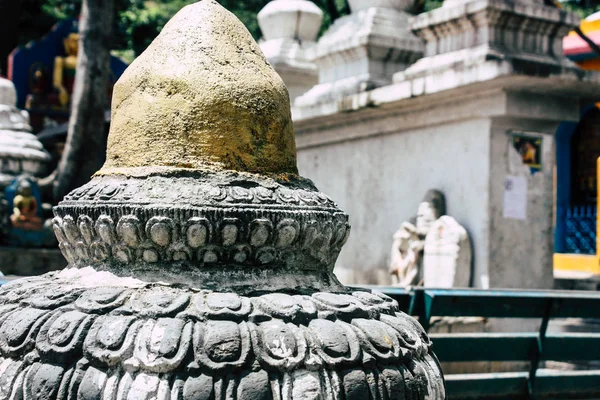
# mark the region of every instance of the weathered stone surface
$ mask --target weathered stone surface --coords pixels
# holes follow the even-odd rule
[[[72,266],[84,267],[94,265],[99,269],[118,270],[126,276],[132,267],[145,280],[164,280],[214,289],[230,288],[242,292],[251,292],[258,289],[285,290],[299,278],[306,290],[343,289],[332,273],[335,261],[349,234],[348,217],[325,195],[317,191],[310,181],[301,178],[285,181],[229,171],[208,174],[199,172],[166,176],[158,174],[143,178],[117,176],[101,176],[69,194],[55,209],[54,229],[65,257]],[[179,274],[180,267],[185,267],[186,274]]]
[[[288,93],[281,79],[267,62],[258,46],[242,23],[213,0],[203,0],[183,9],[168,23],[147,50],[134,61],[115,85],[112,105],[113,111],[107,153],[107,161],[102,171],[124,167],[147,167],[159,165],[175,168],[223,168],[235,170],[269,173],[296,173],[295,145]]]
[[[335,399],[337,390],[343,390],[346,399],[423,398],[444,399],[444,391],[438,364],[431,352],[431,342],[418,324],[400,312],[395,301],[382,294],[365,292],[306,296],[281,294],[244,296],[156,283],[141,283],[137,286],[106,284],[91,272],[93,280],[73,280],[66,271],[7,283],[0,290],[0,359],[3,379],[10,381],[4,394],[13,396],[25,390],[24,398],[38,398],[36,392],[26,392],[37,385],[47,385],[45,398],[64,398],[76,393],[78,398],[98,397],[111,398],[119,393],[136,399],[141,395],[192,398],[262,399],[284,398],[291,393],[293,399]],[[139,304],[141,297],[163,300],[159,309],[154,301]],[[42,303],[31,301],[31,292],[48,300]]]

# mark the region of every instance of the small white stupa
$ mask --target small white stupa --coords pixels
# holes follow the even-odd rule
[[[289,90],[291,101],[303,94],[318,83],[318,73],[316,65],[308,59],[309,49],[315,46],[317,36],[320,30],[323,18],[323,11],[309,0],[273,0],[264,7],[258,14],[258,20],[263,36],[260,47],[269,62],[282,78]]]
[[[28,113],[16,108],[16,90],[11,80],[0,77],[0,191],[12,182],[17,175],[28,174],[34,176],[40,176],[44,174],[46,165],[50,160],[50,156],[44,149],[40,141],[31,132]]]

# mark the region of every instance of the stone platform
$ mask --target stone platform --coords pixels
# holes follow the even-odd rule
[[[43,274],[50,271],[60,270],[66,267],[67,263],[59,249],[26,249],[15,247],[0,247],[0,258],[1,272],[6,275],[30,276]]]

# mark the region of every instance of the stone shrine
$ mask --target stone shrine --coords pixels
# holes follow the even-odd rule
[[[61,272],[15,281],[0,287],[0,382],[5,397],[28,399],[107,398],[212,399],[445,399],[444,379],[428,338],[416,320],[398,311],[398,303],[383,295],[342,286],[331,271],[349,232],[348,217],[308,180],[297,175],[295,145],[287,90],[242,23],[213,0],[203,0],[178,12],[144,53],[134,61],[115,86],[107,162],[88,184],[70,193],[55,209],[54,229],[70,266]]]
[[[319,40],[316,47],[311,50],[310,57],[318,67],[319,75],[319,83],[294,102],[299,108],[293,112],[302,112],[301,116],[309,113],[312,107],[320,110],[320,105],[346,95],[354,94],[392,83],[393,74],[404,69],[421,57],[423,50],[422,42],[409,31],[410,10],[414,1],[400,0],[349,0],[351,14],[338,19]]]
[[[19,174],[27,174],[33,176],[42,176],[46,171],[46,165],[49,161],[50,157],[36,137],[32,134],[27,112],[18,110],[16,106],[16,89],[10,80],[0,77],[0,191],[3,191]]]
[[[263,34],[263,40],[259,43],[260,47],[268,61],[282,78],[288,89],[292,102],[298,97],[318,83],[318,73],[316,65],[310,60],[308,54],[316,44],[316,39],[321,27],[323,16],[322,10],[309,0],[272,0],[258,14],[258,22]]]

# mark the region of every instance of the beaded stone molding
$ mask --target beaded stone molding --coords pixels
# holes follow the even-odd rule
[[[334,221],[319,221],[319,214],[294,216],[282,213],[264,213],[262,218],[244,220],[236,217],[216,218],[215,213],[205,209],[190,211],[188,215],[163,216],[174,213],[167,209],[154,208],[146,211],[151,215],[162,215],[149,217],[132,214],[124,215],[115,221],[109,215],[103,214],[94,220],[87,215],[56,217],[54,221],[54,229],[64,255],[70,264],[83,266],[96,262],[119,263],[124,264],[193,261],[196,266],[209,266],[222,264],[243,265],[249,261],[257,265],[270,265],[276,262],[280,267],[296,263],[300,269],[316,269],[314,263],[297,263],[298,254],[332,267],[349,233],[346,215],[340,213]]]
[[[30,278],[7,284],[0,289],[0,394],[2,398],[111,399],[189,399],[200,400],[233,399],[263,400],[282,399],[359,399],[363,400],[444,398],[444,389],[437,360],[430,352],[431,343],[418,323],[398,310],[398,304],[385,295],[359,291],[346,294],[316,293],[311,296],[276,293],[250,297],[200,290],[195,291],[157,284],[87,287],[65,286],[65,281],[49,274],[43,277]]]

